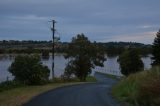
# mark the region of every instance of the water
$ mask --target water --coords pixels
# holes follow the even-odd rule
[[[107,61],[104,62],[104,67],[97,67],[94,69],[92,71],[91,75],[93,75],[95,71],[102,72],[102,73],[106,73],[119,76],[122,76],[121,72],[120,74],[119,63],[117,61],[118,56],[114,57],[109,57],[108,56]],[[1,55],[0,58],[0,82],[3,81],[7,80],[9,77],[9,80],[13,79],[13,76],[8,72],[8,68],[14,60],[14,56],[5,55]],[[56,55],[55,58],[55,75],[56,77],[60,77],[64,72],[64,69],[66,65],[69,60],[63,59],[65,58],[61,55]],[[142,61],[143,59],[145,69],[147,69],[151,68],[151,62],[150,55],[147,57],[142,57]],[[52,63],[52,58],[50,55],[49,59],[42,59],[42,63],[47,66],[48,66],[51,71]],[[50,72],[50,77],[51,79],[52,75]]]

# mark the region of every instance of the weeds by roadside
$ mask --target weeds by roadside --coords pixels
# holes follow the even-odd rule
[[[0,84],[0,92],[2,92],[6,90],[10,90],[11,89],[25,86],[25,85],[20,83],[16,81],[6,81],[1,83]]]
[[[126,106],[159,106],[160,104],[160,71],[160,67],[155,67],[150,70],[146,71],[145,71],[130,75],[130,76],[121,80],[119,84],[116,85],[113,89],[113,95],[121,101]]]

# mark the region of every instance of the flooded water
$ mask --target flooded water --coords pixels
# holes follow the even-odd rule
[[[112,74],[114,75],[121,76],[122,74],[120,73],[119,64],[117,61],[118,56],[114,57],[109,57],[108,56],[107,61],[104,62],[104,67],[96,67],[96,68],[92,70],[92,75],[93,75],[95,71],[101,72],[104,73]],[[14,56],[5,55],[1,55],[0,58],[0,82],[3,81],[4,81],[8,79],[12,79],[14,77],[8,72],[8,68],[14,60]],[[64,73],[64,69],[66,65],[66,63],[70,60],[66,60],[63,56],[64,55],[56,55],[55,58],[55,76],[58,77]],[[150,56],[146,57],[142,57],[142,61],[143,59],[145,69],[149,69],[151,66],[151,61]],[[47,59],[42,59],[42,63],[47,66],[48,66],[51,71],[52,63],[52,58],[51,56]],[[52,75],[50,72],[50,79]]]

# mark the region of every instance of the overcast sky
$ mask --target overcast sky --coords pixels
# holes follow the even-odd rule
[[[60,36],[62,41],[70,41],[72,37],[80,33],[84,33],[90,40],[95,41],[101,42],[116,41],[130,41],[143,43],[148,44],[152,43],[156,33],[159,29],[160,23],[160,0],[0,0],[0,40],[50,40],[52,35],[50,28],[51,26],[50,20],[55,19],[57,22],[55,26],[57,31],[56,36]]]

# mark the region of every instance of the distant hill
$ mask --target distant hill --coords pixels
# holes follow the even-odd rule
[[[108,56],[112,56],[119,55],[127,49],[130,48],[135,48],[141,55],[145,56],[149,54],[151,54],[152,49],[152,45],[149,45],[148,43],[148,45],[140,43],[132,42],[108,42],[104,43],[98,43],[99,45],[104,47],[106,52]]]
[[[121,47],[147,47],[145,46],[149,47],[152,45],[148,44],[147,45],[142,43],[132,42],[108,42],[104,43],[98,43],[101,44],[104,46],[108,46]]]
[[[4,41],[0,41],[0,53],[25,53],[29,51],[29,53],[32,52],[40,53],[45,50],[47,49],[47,50],[51,51],[52,47],[52,41],[34,41],[30,40],[26,41],[8,40],[10,41],[2,40]],[[105,42],[107,43],[98,42],[97,44],[102,47],[103,47],[107,54],[110,56],[118,55],[122,53],[125,49],[130,48],[134,48],[138,50],[142,55],[146,55],[151,53],[151,45],[146,45],[141,43],[131,42]],[[59,43],[55,45],[55,52],[60,53],[65,53],[66,49],[67,51],[67,47],[69,43],[70,42],[59,42]]]

